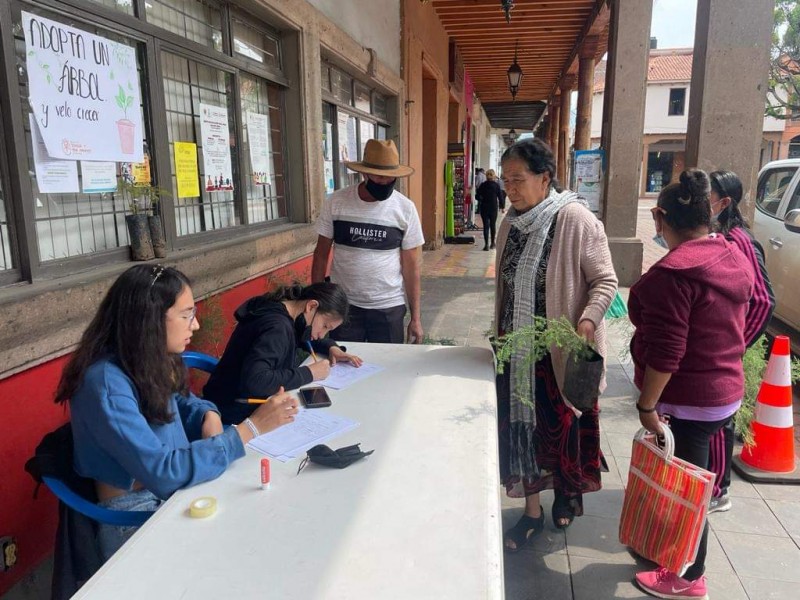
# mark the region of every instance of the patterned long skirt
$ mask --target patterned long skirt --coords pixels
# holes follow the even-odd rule
[[[510,435],[510,369],[506,368],[503,374],[497,376],[500,471],[501,481],[510,497],[524,497],[550,489],[572,500],[576,516],[582,515],[582,493],[601,490],[601,471],[609,471],[600,448],[599,409],[597,405],[590,411],[584,411],[579,418],[572,409],[565,404],[557,385],[550,354],[536,364],[535,397],[536,401],[535,460],[540,470],[540,477],[522,480],[509,472],[511,444]]]

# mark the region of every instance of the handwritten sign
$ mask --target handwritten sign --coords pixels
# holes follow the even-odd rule
[[[195,143],[187,142],[174,142],[175,171],[177,184],[177,192],[178,198],[194,198],[200,196],[198,167],[197,156],[197,147]]]
[[[143,156],[143,131],[136,53],[134,48],[46,18],[22,11],[28,78],[30,91],[29,100],[49,156],[69,160],[114,161],[142,162]]]

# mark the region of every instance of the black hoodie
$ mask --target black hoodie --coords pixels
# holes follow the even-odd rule
[[[301,342],[295,329],[295,324],[283,303],[263,296],[258,296],[248,300],[234,312],[237,325],[217,366],[204,388],[204,397],[218,405],[224,423],[239,423],[251,414],[258,405],[235,402],[239,398],[265,398],[275,393],[282,385],[287,391],[312,382],[313,378],[310,368],[296,365],[296,349]],[[327,354],[328,350],[336,344],[333,340],[324,339],[311,342],[315,351]]]

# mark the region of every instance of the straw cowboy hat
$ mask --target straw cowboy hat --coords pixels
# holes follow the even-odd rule
[[[358,162],[344,162],[348,169],[361,173],[389,177],[405,177],[414,173],[414,169],[408,166],[400,164],[398,151],[395,144],[392,140],[383,140],[371,139],[367,141],[363,156],[363,160]]]

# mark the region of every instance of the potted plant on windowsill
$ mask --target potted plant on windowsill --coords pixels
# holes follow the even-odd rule
[[[118,183],[118,189],[126,199],[129,213],[125,217],[129,235],[132,260],[137,261],[151,260],[156,257],[161,258],[166,256],[164,236],[160,213],[160,198],[167,194],[166,190],[148,184],[138,185],[121,178]]]

